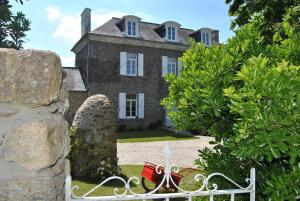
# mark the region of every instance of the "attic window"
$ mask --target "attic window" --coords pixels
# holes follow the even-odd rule
[[[128,21],[127,26],[128,26],[127,29],[128,27],[127,32],[128,30],[127,35],[130,36],[136,36],[137,31],[136,30],[136,22],[132,21]]]
[[[169,41],[176,41],[175,28],[176,27],[167,27],[167,37]]]
[[[210,34],[207,32],[202,32],[202,44],[203,42],[206,46],[210,46]]]

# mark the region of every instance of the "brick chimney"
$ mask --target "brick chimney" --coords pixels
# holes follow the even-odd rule
[[[82,13],[81,16],[81,36],[83,36],[87,33],[91,31],[91,9],[87,8],[85,8]]]

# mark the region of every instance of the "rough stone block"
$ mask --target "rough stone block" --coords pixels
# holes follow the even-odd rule
[[[49,105],[58,99],[62,80],[62,76],[61,63],[59,57],[54,53],[49,51],[33,50],[27,50],[19,51],[11,49],[4,49],[0,48],[0,102],[7,103],[16,103],[29,104],[34,106],[41,105]]]
[[[22,121],[22,124],[16,125],[12,133],[9,137],[6,147],[4,155],[6,160],[12,161],[16,162],[25,168],[31,170],[37,170],[48,167],[56,162],[57,159],[65,155],[65,150],[69,142],[67,137],[65,136],[67,127],[66,123],[61,116],[57,115],[49,114],[48,115],[42,114],[37,114],[30,119]]]

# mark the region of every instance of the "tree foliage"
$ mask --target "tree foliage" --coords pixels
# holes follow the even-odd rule
[[[169,95],[161,103],[171,110],[175,106],[176,110],[169,113],[177,129],[186,129],[207,130],[208,134],[216,138],[214,150],[205,149],[200,151],[200,159],[196,161],[202,169],[208,174],[215,172],[222,172],[245,186],[247,185],[244,180],[248,175],[251,167],[255,167],[257,171],[257,200],[295,200],[295,196],[300,194],[300,111],[299,107],[300,99],[300,33],[285,19],[277,31],[283,33],[287,36],[282,38],[278,33],[274,35],[272,44],[265,44],[264,39],[255,23],[250,23],[237,30],[236,36],[223,45],[207,48],[202,44],[192,43],[190,49],[186,51],[181,59],[183,63],[184,69],[180,76],[171,75],[166,78],[169,85]],[[217,184],[225,188],[233,187],[222,180],[215,180]]]
[[[12,6],[10,5],[8,0],[0,0],[0,47],[22,49],[22,45],[25,41],[24,40],[26,36],[26,32],[30,30],[30,22],[22,12],[18,12],[14,15],[11,10]],[[23,4],[22,0],[16,2]]]
[[[288,16],[289,20],[289,23],[293,25],[298,30],[300,30],[300,5],[299,0],[237,0],[226,0],[226,3],[229,4],[229,15],[235,17],[231,25],[232,28],[240,27],[247,24],[252,21],[254,21],[258,27],[262,36],[264,36],[264,41],[268,42],[272,42],[273,35],[278,29],[281,25],[285,16]]]

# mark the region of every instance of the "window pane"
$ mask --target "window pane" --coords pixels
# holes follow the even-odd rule
[[[130,74],[131,69],[130,60],[127,59],[126,68],[126,73],[129,74]]]
[[[176,58],[168,57],[168,62],[172,63],[176,63]]]
[[[126,101],[126,116],[130,116],[130,101]]]
[[[172,73],[175,73],[176,75],[176,64],[173,64],[172,69]]]
[[[172,65],[168,64],[168,74],[171,73],[171,66]]]
[[[172,40],[175,40],[175,29],[176,28],[172,27]]]
[[[126,99],[136,99],[136,94],[126,94]]]
[[[203,42],[207,41],[205,39],[205,33],[202,33],[202,42]]]
[[[132,26],[131,28],[131,21],[128,21],[128,35],[131,35],[132,31],[131,33]]]
[[[136,54],[128,53],[127,54],[127,58],[130,59],[136,59],[137,57],[137,55]]]
[[[129,74],[127,75],[131,74],[131,68],[129,67],[127,67],[126,72],[126,74]]]
[[[132,106],[131,110],[132,112],[132,116],[135,116],[136,110],[136,101],[132,101]]]
[[[209,36],[207,32],[206,35],[206,44],[209,45]]]
[[[132,22],[132,35],[136,35],[136,23],[134,22]]]
[[[168,38],[170,41],[171,39],[171,27],[168,27],[168,32],[167,30]]]

